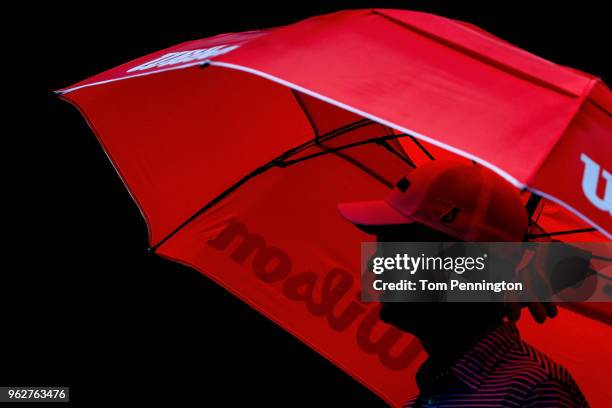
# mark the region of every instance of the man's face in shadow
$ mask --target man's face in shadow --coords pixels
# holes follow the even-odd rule
[[[423,295],[423,301],[403,302],[393,302],[385,301],[385,296],[394,296],[386,294],[381,296],[382,307],[380,313],[381,320],[402,330],[418,337],[436,335],[434,333],[456,329],[465,329],[470,330],[472,326],[481,326],[489,317],[490,305],[475,303],[452,303],[435,301],[435,292],[428,292]],[[359,226],[365,232],[376,236],[378,243],[391,242],[459,242],[460,240],[449,235],[439,232],[421,224],[416,223],[412,224],[383,226]],[[379,245],[375,256],[393,256],[393,253],[385,254],[384,246]],[[487,310],[486,314],[482,313]]]

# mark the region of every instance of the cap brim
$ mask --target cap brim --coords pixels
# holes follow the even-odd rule
[[[414,221],[389,205],[385,200],[376,200],[374,201],[351,202],[338,204],[338,208],[342,216],[353,223],[359,225],[369,226],[407,224],[413,223]]]

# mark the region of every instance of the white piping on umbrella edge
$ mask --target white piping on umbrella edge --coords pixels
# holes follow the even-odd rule
[[[62,95],[82,88],[104,84],[127,79],[196,66],[208,65],[228,68],[253,74],[303,93],[348,111],[408,134],[468,159],[476,161],[495,172],[519,189],[526,189],[560,205],[574,213],[582,220],[595,227],[608,239],[612,239],[612,235],[604,229],[567,203],[547,193],[529,187],[502,169],[483,159],[462,150],[438,141],[420,133],[406,128],[350,106],[285,80],[258,70],[235,64],[211,60],[205,60],[173,67],[117,78],[86,84],[64,90],[54,91],[58,94]]]
[[[351,112],[418,138],[466,158],[479,162],[498,174],[519,189],[526,189],[560,205],[574,213],[585,222],[595,227],[605,236],[609,239],[612,239],[612,235],[597,224],[568,204],[561,200],[549,194],[530,187],[520,181],[505,171],[485,160],[462,150],[438,141],[415,131],[411,130],[345,104],[292,83],[261,71],[239,65],[229,63],[210,61],[210,65],[224,67],[239,70],[257,75],[306,94]]]
[[[132,78],[150,75],[173,70],[186,68],[194,66],[198,66],[210,64],[211,60],[204,60],[202,61],[194,62],[176,66],[165,68],[147,72],[130,75],[96,82],[89,83],[78,86],[72,88],[56,90],[55,93],[59,95],[64,95],[73,91],[93,86],[101,85],[114,82]]]
[[[315,98],[374,121],[418,138],[466,158],[477,161],[485,165],[497,173],[518,188],[523,189],[527,187],[526,185],[500,168],[476,156],[462,150],[438,141],[432,138],[415,131],[393,123],[366,112],[307,89],[295,84],[274,76],[261,71],[239,65],[229,63],[210,61],[210,65],[219,66],[251,73],[255,75],[263,77],[272,81],[309,95]]]

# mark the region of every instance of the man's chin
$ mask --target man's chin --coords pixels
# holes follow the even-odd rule
[[[379,314],[380,321],[393,326],[402,331],[413,334],[414,332],[414,325],[418,322],[407,319],[406,313],[410,314],[409,308],[403,303],[400,304],[392,302],[386,303],[383,302]],[[413,314],[412,316],[413,320],[415,317]]]

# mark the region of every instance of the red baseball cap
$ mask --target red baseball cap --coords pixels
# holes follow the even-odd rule
[[[517,189],[495,173],[480,165],[454,161],[436,160],[418,167],[400,179],[393,190],[382,200],[342,203],[337,206],[343,217],[358,225],[367,226],[420,223],[464,241],[497,242],[502,241],[521,242],[528,227],[528,216]]]

